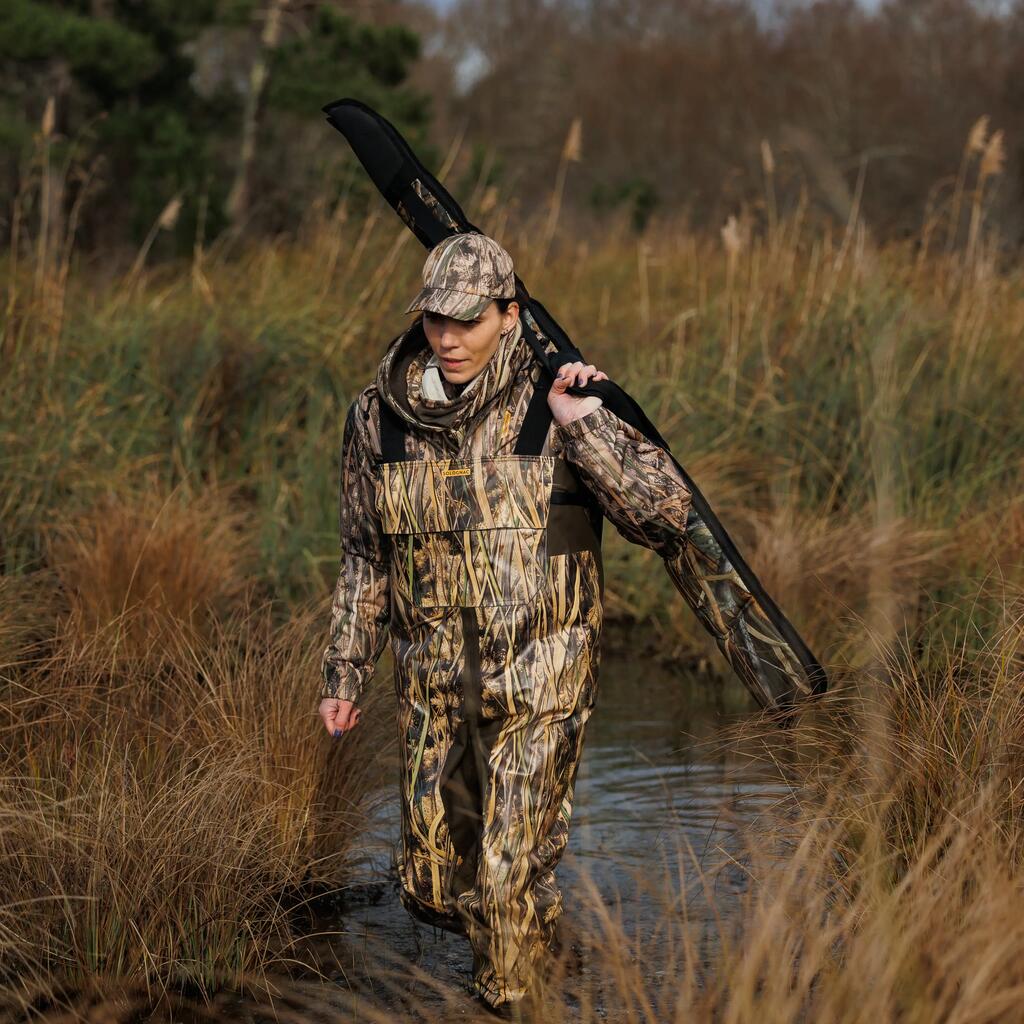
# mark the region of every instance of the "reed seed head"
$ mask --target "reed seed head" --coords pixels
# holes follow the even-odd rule
[[[1002,173],[1005,163],[1004,133],[1001,129],[994,132],[988,140],[984,150],[979,171],[979,183],[983,182],[988,178]]]
[[[980,152],[985,149],[988,129],[989,115],[983,115],[976,120],[971,128],[968,136],[967,149],[970,152]]]

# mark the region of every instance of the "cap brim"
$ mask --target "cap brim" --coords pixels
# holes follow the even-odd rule
[[[484,311],[493,300],[491,296],[482,296],[452,289],[424,287],[414,298],[404,312],[409,313],[419,310],[429,311],[460,320],[471,320]]]

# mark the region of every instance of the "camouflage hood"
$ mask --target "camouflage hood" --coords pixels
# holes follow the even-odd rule
[[[498,395],[528,375],[534,359],[532,351],[522,336],[522,323],[517,319],[514,329],[500,339],[494,354],[479,374],[466,384],[461,393],[449,400],[429,399],[422,394],[423,373],[432,352],[420,322],[413,324],[392,342],[378,367],[376,382],[377,394],[403,418],[423,430],[436,431],[464,430],[469,423],[488,409]]]

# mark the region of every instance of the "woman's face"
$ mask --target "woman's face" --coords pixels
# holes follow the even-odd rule
[[[475,320],[468,321],[460,320],[429,311],[423,313],[424,332],[433,351],[440,361],[442,371],[449,382],[462,383],[470,381],[482,370],[496,350],[502,332],[513,327],[519,315],[518,302],[512,301],[503,315],[493,300]]]

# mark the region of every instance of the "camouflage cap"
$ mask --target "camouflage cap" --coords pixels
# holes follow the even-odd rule
[[[463,232],[447,237],[430,251],[423,267],[422,278],[424,286],[404,312],[408,313],[418,310],[433,311],[459,320],[471,320],[481,313],[494,298],[513,298],[515,294],[513,262],[507,251],[490,237],[478,232]]]

